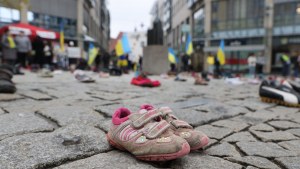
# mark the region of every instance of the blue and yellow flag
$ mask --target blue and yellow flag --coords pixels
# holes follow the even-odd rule
[[[60,47],[61,51],[62,51],[66,50],[64,48],[64,24],[63,19],[60,24]]]
[[[128,38],[126,34],[123,34],[121,39],[119,39],[117,43],[115,48],[116,50],[116,55],[119,56],[123,56],[121,55],[127,54],[131,52],[131,48],[130,47]]]
[[[224,46],[225,48],[224,40],[221,40],[220,45],[218,49],[217,56],[218,59],[220,64],[223,65],[225,64],[225,57]]]
[[[174,52],[173,48],[168,48],[168,59],[171,63],[175,64],[179,61],[178,60]]]
[[[95,60],[96,56],[98,55],[99,49],[100,48],[96,48],[92,43],[89,44],[88,59],[88,65],[91,66]]]
[[[190,56],[193,52],[193,46],[192,39],[190,34],[189,33],[187,39],[186,43],[186,47],[185,51],[186,49],[186,54]]]

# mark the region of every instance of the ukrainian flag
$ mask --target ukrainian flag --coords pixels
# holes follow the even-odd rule
[[[60,24],[60,47],[61,51],[62,51],[66,50],[64,48],[64,24],[63,19]]]
[[[168,48],[168,59],[171,63],[175,64],[179,61],[178,60],[175,54],[173,49],[172,48]]]
[[[130,47],[128,38],[126,34],[123,34],[121,39],[119,39],[116,45],[116,54],[117,56],[121,56],[125,54],[127,54],[131,52],[131,48]]]
[[[221,40],[220,45],[218,49],[217,56],[218,59],[220,64],[223,65],[225,64],[225,57],[224,46],[225,48],[224,40]]]
[[[186,53],[187,55],[191,55],[193,52],[193,48],[192,39],[190,34],[189,33],[187,38],[186,45]]]
[[[91,43],[89,44],[88,59],[88,64],[90,67],[93,63],[95,59],[98,54],[99,50],[99,48],[95,48],[95,46]]]

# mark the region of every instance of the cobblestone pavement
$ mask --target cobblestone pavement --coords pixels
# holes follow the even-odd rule
[[[129,85],[130,75],[100,79],[94,75],[98,82],[94,84],[83,84],[76,81],[70,73],[63,73],[50,79],[40,78],[35,74],[27,72],[25,76],[18,76],[14,77],[18,90],[15,95],[0,95],[0,169],[50,168],[61,169],[81,168],[85,169],[98,168],[104,169],[121,168],[175,168],[220,169],[241,169],[269,168],[300,169],[300,109],[283,107],[272,104],[261,103],[257,95],[259,86],[249,85],[233,86],[226,84],[221,80],[212,80],[209,86],[194,86],[192,78],[185,82],[175,82],[171,79],[162,79],[158,77],[150,77],[162,81],[162,86],[154,89],[137,87]],[[149,103],[159,106],[170,106],[178,117],[189,122],[198,130],[204,131],[211,139],[210,143],[204,150],[193,152],[183,158],[167,162],[152,163],[136,160],[131,154],[113,149],[108,144],[105,137],[114,110],[122,105],[136,111],[142,103]]]

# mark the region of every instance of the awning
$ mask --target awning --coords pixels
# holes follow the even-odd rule
[[[48,30],[38,27],[29,24],[21,23],[15,23],[17,24],[13,24],[7,25],[5,26],[0,29],[0,34],[3,34],[5,30],[7,30],[8,29],[11,33],[16,35],[20,34],[20,33],[22,30],[25,34],[26,35],[31,37],[34,38],[37,36],[40,36],[41,38],[48,39],[59,39],[59,33],[52,31]]]

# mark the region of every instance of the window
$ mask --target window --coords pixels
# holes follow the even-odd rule
[[[263,27],[264,9],[264,1],[262,0],[221,0],[217,1],[213,1],[212,4],[212,31],[231,30],[239,29],[258,28]]]
[[[20,12],[18,10],[2,7],[0,7],[0,21],[2,22],[6,22],[10,23],[12,22],[16,22],[20,20]]]

